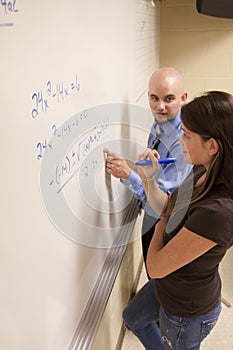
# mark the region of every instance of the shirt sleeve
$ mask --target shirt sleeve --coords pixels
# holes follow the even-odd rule
[[[146,213],[150,216],[154,217],[158,220],[158,216],[153,210],[149,204],[149,201],[148,203],[146,195],[140,176],[133,170],[131,170],[130,174],[127,180],[121,180],[122,184],[126,186],[136,197],[137,198],[141,201],[142,207]]]
[[[166,153],[167,157],[175,157],[177,162],[164,165],[160,165],[160,169],[155,175],[155,179],[160,189],[169,194],[183,182],[190,172],[192,168],[192,166],[185,163],[183,157],[183,153],[181,149],[179,144],[174,142],[171,146],[169,152]],[[142,207],[147,214],[156,218],[157,220],[158,216],[153,210],[148,202],[140,176],[132,169],[127,180],[120,180],[142,203]]]
[[[141,179],[139,175],[133,170],[131,170],[130,174],[127,180],[121,180],[121,181],[136,197],[143,202],[146,198],[146,196]]]
[[[195,233],[213,241],[218,244],[224,248],[227,248],[231,246],[233,242],[233,234],[232,213],[226,209],[227,203],[224,206],[224,200],[213,200],[206,203],[195,205],[189,209],[188,218],[184,225],[187,229]]]

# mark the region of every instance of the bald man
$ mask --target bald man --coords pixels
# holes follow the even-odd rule
[[[161,158],[172,157],[176,157],[176,163],[165,164],[161,165],[161,169],[155,174],[155,178],[160,188],[167,193],[171,193],[186,178],[192,167],[192,166],[184,162],[182,148],[178,142],[182,134],[180,111],[181,107],[185,102],[187,98],[187,92],[184,91],[183,80],[181,75],[174,67],[163,67],[151,75],[149,82],[148,99],[154,120],[148,139],[147,147],[157,149]],[[147,201],[146,195],[139,175],[133,170],[129,166],[125,159],[108,149],[104,150],[108,157],[106,161],[106,172],[120,179],[123,184],[140,200],[144,211],[144,215],[142,227],[142,245],[144,261],[146,262],[147,251],[154,231],[155,225],[159,218],[157,214],[152,210]]]

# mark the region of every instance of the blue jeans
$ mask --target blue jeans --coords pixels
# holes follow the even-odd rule
[[[135,334],[144,346],[146,350],[199,350],[201,342],[209,333],[216,323],[221,311],[221,297],[213,310],[206,315],[194,318],[185,318],[172,315],[166,312],[160,305],[154,293],[154,281],[150,280],[135,296],[130,302],[123,313],[123,318],[125,322],[125,326]],[[156,321],[160,322],[160,328],[157,326]]]

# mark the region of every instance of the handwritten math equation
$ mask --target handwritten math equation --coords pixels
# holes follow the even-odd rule
[[[74,132],[75,129],[79,127],[82,122],[87,119],[88,115],[88,114],[87,110],[84,110],[76,115],[68,121],[64,122],[61,127],[58,128],[57,125],[53,124],[51,128],[52,134],[55,138],[62,140],[65,137],[69,135]],[[41,141],[36,144],[37,160],[41,160],[46,153],[53,150],[53,141],[51,140],[46,139],[42,141]]]
[[[19,9],[17,5],[17,0],[10,1],[0,0],[0,28],[3,27],[10,27],[14,25],[15,24],[11,21],[9,21],[9,18],[13,18],[12,16],[17,14],[19,11]],[[4,18],[4,22],[3,19],[3,17]],[[7,18],[7,21],[5,21],[6,20]]]
[[[32,118],[38,118],[41,114],[46,113],[52,104],[61,102],[68,98],[72,92],[80,92],[80,83],[78,80],[77,74],[72,82],[66,83],[64,81],[58,82],[53,82],[49,80],[45,85],[44,89],[41,89],[31,95],[31,99],[33,104],[33,107],[31,113]]]
[[[0,3],[0,15],[2,12],[6,15],[10,14],[11,13],[17,13],[19,10],[17,4],[16,5],[17,0],[9,1],[1,0]]]
[[[104,121],[98,125],[94,126],[91,131],[88,131],[87,135],[80,139],[74,144],[69,152],[65,155],[61,164],[57,164],[54,171],[54,176],[49,183],[49,187],[56,183],[60,187],[57,192],[58,194],[73,177],[79,169],[82,163],[85,159],[88,154],[93,150],[97,143],[99,143],[108,130],[109,124],[109,120],[107,116]],[[85,165],[85,176],[89,176],[93,172],[93,168],[95,168],[98,162],[97,160],[92,160],[90,165]]]

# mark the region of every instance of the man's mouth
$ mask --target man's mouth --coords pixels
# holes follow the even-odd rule
[[[168,116],[167,115],[166,113],[156,113],[156,116],[159,118],[163,119]]]

